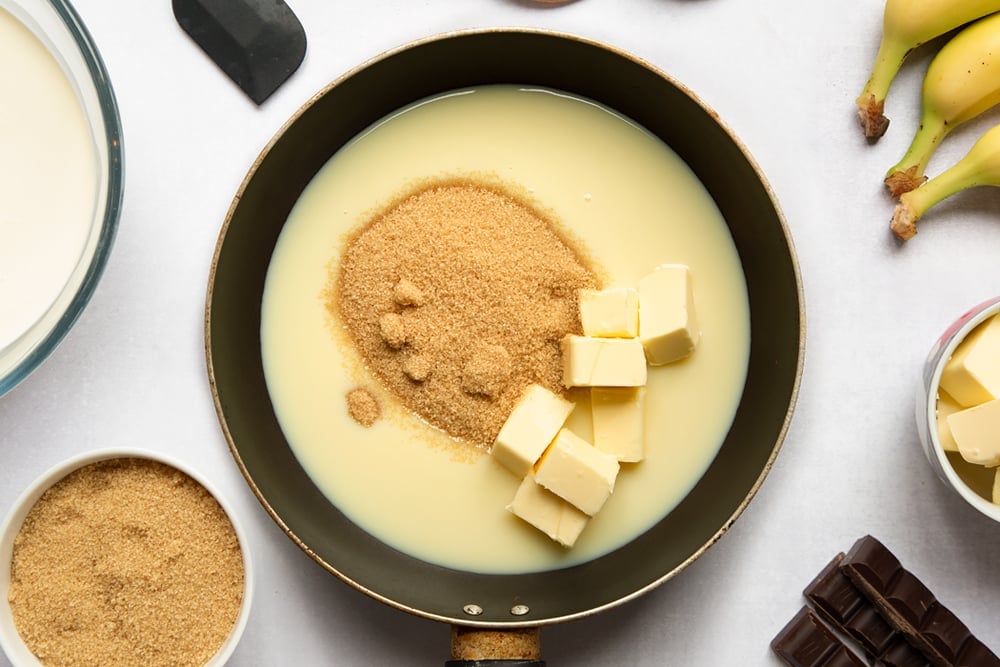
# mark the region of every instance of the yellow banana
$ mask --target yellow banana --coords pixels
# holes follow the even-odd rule
[[[869,79],[857,101],[862,126],[868,140],[876,140],[884,134],[889,123],[884,114],[884,103],[891,84],[905,59],[912,50],[933,39],[963,25],[986,15],[1000,10],[1000,0],[885,0],[881,41]]]
[[[951,167],[915,189],[901,195],[893,214],[889,227],[897,237],[903,240],[909,239],[917,233],[916,223],[927,210],[944,199],[964,190],[980,185],[1000,186],[1000,125],[996,125],[983,134],[966,155]]]
[[[1000,102],[1000,12],[981,19],[963,29],[943,47],[930,63],[923,83],[921,121],[908,150],[901,160],[889,170],[884,182],[894,197],[918,186],[926,180],[924,172],[931,157],[943,138],[958,126],[982,113]]]

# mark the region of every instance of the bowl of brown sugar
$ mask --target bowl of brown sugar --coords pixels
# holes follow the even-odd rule
[[[247,621],[252,597],[252,576],[246,539],[230,510],[202,477],[162,455],[140,450],[108,449],[84,453],[57,465],[39,477],[14,504],[0,530],[0,645],[14,666],[83,665],[222,666],[234,651]]]

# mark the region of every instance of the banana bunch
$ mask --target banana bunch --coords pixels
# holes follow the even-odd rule
[[[923,81],[920,123],[905,154],[885,175],[884,182],[892,196],[898,199],[890,224],[891,232],[903,241],[916,235],[916,222],[936,203],[961,191],[980,185],[1000,186],[1000,124],[985,133],[961,160],[929,181],[925,175],[927,165],[939,145],[955,128],[1000,104],[1000,0],[885,0],[882,38],[874,67],[864,90],[857,100],[861,121],[869,141],[877,140],[885,131],[889,121],[883,115],[885,97],[891,83],[910,51],[934,38],[954,32],[931,60]]]
[[[871,74],[857,102],[861,123],[866,137],[875,141],[884,134],[890,122],[884,115],[884,103],[891,84],[902,64],[911,51],[931,40],[979,18],[1000,10],[1000,0],[886,0],[883,17],[882,36]]]
[[[888,172],[884,182],[894,197],[913,189],[926,180],[924,173],[929,160],[942,140],[955,128],[1000,103],[1000,12],[978,20],[962,30],[941,48],[928,67],[923,84],[921,117],[920,124],[906,153]],[[960,6],[964,2],[952,2]]]
[[[965,156],[949,168],[917,188],[901,195],[890,223],[890,229],[901,240],[909,239],[917,233],[916,223],[927,210],[937,203],[963,190],[982,185],[1000,186],[1000,125],[996,125],[981,136]]]

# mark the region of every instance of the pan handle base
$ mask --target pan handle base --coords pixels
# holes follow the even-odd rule
[[[546,663],[542,660],[501,659],[486,659],[456,660],[452,659],[445,662],[445,667],[545,667]]]
[[[445,663],[445,667],[545,667],[545,662],[540,659],[540,628],[521,628],[505,630],[472,628],[459,626],[451,626],[451,659]]]

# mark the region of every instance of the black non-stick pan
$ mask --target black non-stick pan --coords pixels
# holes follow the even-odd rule
[[[608,46],[574,36],[534,30],[494,29],[454,33],[423,40],[375,58],[329,85],[300,109],[261,153],[238,192],[223,226],[211,272],[206,311],[206,344],[209,376],[220,421],[238,466],[264,508],[293,541],[323,567],[353,587],[396,608],[464,630],[522,631],[586,616],[630,600],[675,576],[721,537],[754,496],[774,461],[787,429],[798,389],[804,352],[804,310],[798,269],[789,233],[773,195],[752,159],[711,110],[680,84],[640,60]],[[749,291],[751,342],[748,377],[736,415],[717,457],[686,498],[652,529],[616,551],[577,566],[540,573],[489,575],[444,568],[394,550],[355,525],[317,489],[293,455],[276,420],[265,384],[260,353],[261,296],[271,253],[289,211],[314,174],[340,147],[378,118],[422,98],[455,89],[496,82],[550,87],[592,98],[628,116],[658,136],[687,162],[714,198],[729,227],[738,250]]]

